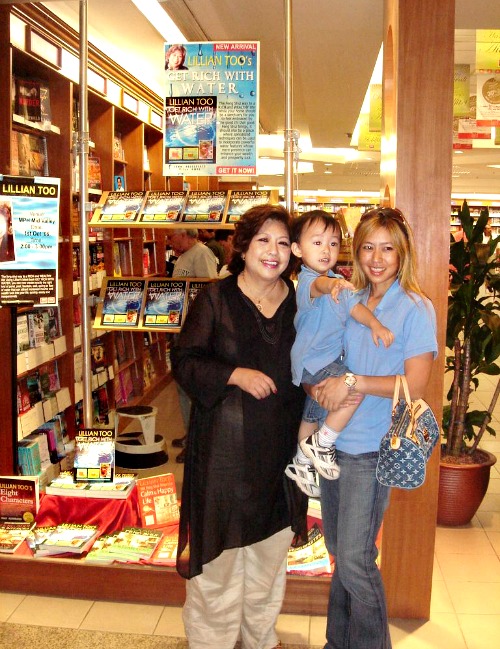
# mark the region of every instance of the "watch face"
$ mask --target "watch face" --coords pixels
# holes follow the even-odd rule
[[[346,374],[345,378],[344,379],[345,384],[349,387],[353,387],[355,386],[357,381],[356,377],[352,374]]]

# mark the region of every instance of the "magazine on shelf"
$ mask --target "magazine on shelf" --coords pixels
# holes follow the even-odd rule
[[[107,327],[137,327],[139,323],[139,316],[143,300],[146,281],[142,279],[109,278],[106,282],[104,288],[104,295],[102,307],[101,324]]]
[[[75,481],[73,472],[69,471],[64,471],[47,485],[45,490],[46,494],[80,498],[122,499],[126,499],[133,490],[136,483],[137,474],[131,473],[115,473],[113,481],[105,482]]]
[[[75,439],[74,473],[75,481],[94,482],[113,482],[115,462],[115,449],[114,432],[112,429],[86,428],[78,430]]]
[[[183,319],[185,299],[186,297],[186,280],[173,278],[169,279],[149,280],[147,286],[146,290],[144,310],[142,320],[142,327],[160,327],[164,329],[181,327]]]
[[[187,191],[148,191],[145,203],[139,219],[143,223],[149,223],[153,224],[164,223],[174,223],[180,220],[186,201]]]
[[[141,523],[143,527],[152,527],[154,528],[166,525],[170,525],[179,521],[179,509],[176,490],[175,477],[171,472],[167,474],[138,478],[137,483],[137,490]]]
[[[132,223],[137,220],[145,200],[146,192],[142,191],[112,191],[108,192],[104,192],[101,201],[96,209],[93,217],[90,223],[97,223],[102,224],[106,223],[121,224],[125,224]]]
[[[0,523],[31,523],[34,521],[39,509],[40,500],[39,493],[39,480],[38,476],[0,476]]]
[[[215,224],[223,222],[228,200],[228,191],[224,190],[212,191],[195,190],[189,192],[182,219],[183,223],[210,223]]]
[[[19,548],[33,528],[35,523],[12,523],[4,522],[0,524],[0,553],[14,553]]]
[[[230,190],[227,210],[226,223],[234,223],[240,220],[241,216],[249,209],[255,206],[273,202],[278,202],[278,198],[277,191],[273,190]]]

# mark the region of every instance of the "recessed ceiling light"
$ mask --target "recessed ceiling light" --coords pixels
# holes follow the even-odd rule
[[[324,163],[326,167],[328,167],[332,166],[332,163]]]

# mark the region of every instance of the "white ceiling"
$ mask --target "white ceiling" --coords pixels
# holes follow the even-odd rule
[[[372,160],[361,160],[344,164],[330,149],[348,146],[364,97],[382,40],[383,0],[293,0],[293,126],[303,136],[309,136],[315,152],[304,149],[299,159],[314,161],[314,173],[300,175],[298,187],[305,190],[379,191],[379,159],[371,153]],[[261,44],[260,125],[263,133],[282,134],[284,126],[284,1],[278,0],[159,0],[163,9],[173,17],[188,41],[211,40],[259,40]],[[163,86],[163,38],[143,17],[131,0],[88,0],[89,39],[161,95]],[[486,164],[500,164],[500,153],[497,149],[478,149],[454,156],[453,192],[500,193],[500,169],[489,168]],[[456,0],[456,29],[500,28],[500,2],[496,0]],[[78,28],[79,0],[49,0],[42,4]],[[259,177],[260,185],[283,186],[283,178],[275,177]],[[331,174],[325,175],[325,163],[332,163]],[[282,147],[266,153],[281,156]],[[466,55],[457,49],[457,59]]]

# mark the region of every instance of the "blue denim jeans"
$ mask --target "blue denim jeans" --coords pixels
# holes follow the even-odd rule
[[[348,370],[346,366],[342,361],[343,356],[339,356],[337,359],[314,374],[309,373],[305,368],[303,371],[301,383],[315,385],[323,380],[327,378],[341,376],[345,374]],[[328,415],[328,411],[320,406],[317,402],[308,395],[305,402],[302,417],[302,421],[323,423]]]
[[[330,590],[325,649],[391,649],[385,594],[380,572],[376,564],[377,552],[375,542],[389,499],[390,489],[381,485],[376,479],[375,472],[378,452],[352,455],[337,450],[337,460],[340,467],[340,475],[338,480],[326,480],[320,477],[322,514],[326,545],[335,559],[335,567]]]

